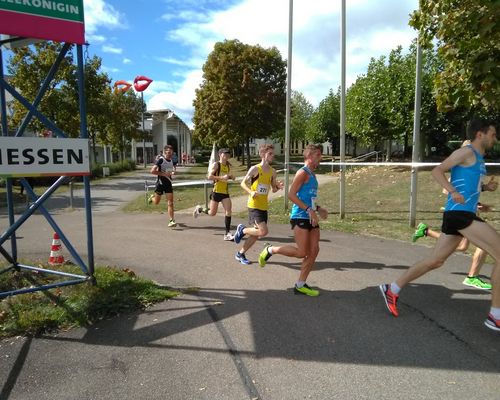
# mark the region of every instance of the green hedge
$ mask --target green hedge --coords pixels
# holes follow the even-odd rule
[[[103,167],[109,167],[110,176],[121,172],[128,171],[132,171],[136,169],[136,165],[135,161],[127,159],[127,160],[112,163],[104,164],[100,164],[100,163],[92,165],[91,172],[91,176],[94,178],[103,177]]]

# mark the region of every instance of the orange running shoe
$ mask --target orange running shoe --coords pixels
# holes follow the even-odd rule
[[[484,323],[486,327],[487,327],[495,331],[499,331],[500,333],[500,320],[494,318],[492,314],[490,313]]]
[[[397,302],[399,297],[398,295],[393,293],[390,289],[390,285],[388,284],[382,284],[378,286],[380,290],[384,299],[386,306],[389,311],[393,316],[398,317],[399,314],[397,308]]]

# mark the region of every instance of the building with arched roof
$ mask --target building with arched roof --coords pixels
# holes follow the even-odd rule
[[[151,164],[154,160],[156,155],[160,153],[165,145],[172,145],[180,160],[183,153],[188,155],[192,155],[192,132],[183,120],[173,111],[169,109],[163,109],[159,110],[149,110],[145,113],[144,130],[145,132],[144,141],[138,141],[132,144],[132,155],[135,156],[135,160],[139,163],[143,163],[143,154],[146,153],[146,162]]]

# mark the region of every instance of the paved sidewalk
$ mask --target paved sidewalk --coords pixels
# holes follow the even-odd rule
[[[420,279],[405,289],[400,300],[401,316],[397,319],[388,315],[376,285],[391,280],[409,265],[430,252],[428,248],[405,242],[322,230],[321,251],[308,283],[321,289],[321,297],[311,298],[293,295],[291,288],[298,275],[299,261],[274,255],[264,269],[255,262],[264,242],[260,240],[247,256],[255,263],[248,266],[241,265],[233,258],[238,245],[222,241],[223,216],[194,219],[187,213],[177,215],[178,228],[169,230],[156,214],[126,214],[115,210],[117,205],[128,197],[141,180],[139,175],[93,187],[93,200],[97,202],[93,216],[96,263],[131,268],[141,275],[173,287],[198,288],[173,300],[158,304],[142,312],[124,315],[87,327],[34,338],[14,338],[0,342],[0,400],[90,399],[259,399],[263,400],[328,399],[386,399],[390,397],[409,399],[497,399],[500,392],[500,337],[483,326],[490,299],[489,293],[461,285],[471,259],[460,254],[453,255],[444,267]],[[52,232],[42,216],[34,215],[19,231],[18,249],[21,258],[47,260]],[[83,211],[66,212],[54,208],[54,217],[84,255],[86,251]],[[274,244],[293,242],[289,226],[271,224],[268,240]],[[4,229],[7,223],[5,215],[0,214],[0,229]],[[484,273],[489,275],[492,266],[485,266]]]

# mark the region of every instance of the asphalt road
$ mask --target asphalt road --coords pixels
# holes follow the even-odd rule
[[[143,312],[120,316],[91,326],[34,338],[14,338],[0,342],[0,400],[85,399],[374,399],[500,399],[500,336],[484,327],[490,296],[488,292],[472,289],[461,284],[470,263],[469,258],[459,254],[452,256],[445,266],[404,289],[400,299],[400,318],[389,316],[377,288],[378,284],[391,281],[409,265],[428,254],[432,249],[406,242],[333,232],[322,231],[321,251],[308,283],[321,289],[321,296],[314,298],[293,295],[291,288],[298,275],[299,261],[274,255],[264,269],[255,262],[264,243],[260,242],[247,254],[254,263],[248,266],[241,265],[233,258],[238,246],[222,240],[223,215],[193,219],[189,212],[176,213],[177,229],[166,228],[166,214],[126,214],[118,210],[123,203],[141,194],[145,175],[122,178],[92,188],[95,263],[131,268],[141,275],[173,287],[199,289],[156,305]],[[19,229],[19,258],[47,260],[53,231],[41,215],[34,215]],[[50,206],[55,219],[78,250],[86,254],[85,216],[82,210],[66,211],[67,199],[63,195]],[[272,224],[267,241],[278,244],[293,242],[289,226]],[[7,219],[3,210],[0,216],[0,230],[7,228]],[[484,266],[484,274],[489,275],[492,266]]]

